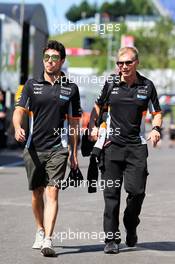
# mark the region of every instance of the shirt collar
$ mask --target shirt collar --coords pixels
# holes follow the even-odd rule
[[[143,84],[143,80],[142,77],[138,71],[136,71],[136,75],[137,79],[135,81],[132,85]],[[120,85],[123,84],[127,83],[122,79],[122,75],[120,75]]]
[[[62,78],[58,78],[55,82],[56,83],[61,83],[61,79],[62,79],[63,84],[64,83],[67,83],[68,81],[68,80],[64,72],[61,71],[61,77]],[[49,82],[45,80],[44,76],[44,72],[42,72],[42,73],[39,77],[38,79],[37,77],[37,81],[40,83],[45,83]]]

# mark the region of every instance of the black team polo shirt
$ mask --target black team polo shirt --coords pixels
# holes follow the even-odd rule
[[[73,118],[80,118],[82,111],[80,105],[80,99],[79,90],[76,84],[67,79],[63,72],[61,76],[53,85],[49,82],[45,80],[43,75],[37,79],[31,79],[26,82],[20,95],[16,103],[16,107],[21,107],[26,109],[29,114],[29,134],[26,145],[27,147],[34,146],[36,151],[41,151],[50,150],[61,143],[61,135],[60,131],[64,126],[64,122],[66,118],[66,115]]]
[[[145,142],[140,135],[140,129],[142,118],[145,114],[147,110],[149,104],[149,110],[151,107],[151,112],[153,115],[161,112],[161,108],[160,108],[156,90],[154,85],[152,81],[141,75],[137,71],[137,81],[129,88],[126,82],[120,81],[114,85],[108,100],[109,109],[107,121],[107,126],[108,136],[111,141],[123,145],[128,144],[136,144],[140,143],[145,144]],[[106,93],[105,91],[110,85],[106,82],[101,92],[100,96],[96,99],[96,104],[100,106],[104,104],[103,103],[104,97]],[[116,74],[116,80],[119,79]]]

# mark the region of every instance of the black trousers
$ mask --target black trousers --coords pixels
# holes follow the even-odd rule
[[[126,207],[123,219],[124,225],[127,230],[132,230],[136,228],[140,221],[139,216],[145,195],[145,190],[147,177],[148,173],[147,168],[147,158],[148,154],[147,145],[142,144],[121,146],[112,143],[108,147],[104,149],[104,169],[102,173],[102,179],[105,183],[104,194],[105,207],[104,212],[104,230],[106,237],[106,241],[115,239],[117,243],[121,242],[120,236],[119,223],[120,198],[121,194],[121,188],[124,179],[124,188],[128,194],[126,202]]]

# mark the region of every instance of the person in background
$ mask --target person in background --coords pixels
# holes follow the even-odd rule
[[[2,91],[0,89],[0,149],[5,147],[6,145],[5,129],[6,111],[6,109],[4,103],[4,95]]]
[[[173,112],[174,108],[175,107],[171,106],[170,117],[170,122],[168,131],[169,133],[169,141],[170,139],[169,147],[171,148],[175,147],[175,125],[174,110]]]

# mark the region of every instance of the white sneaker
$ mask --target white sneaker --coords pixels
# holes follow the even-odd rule
[[[32,247],[32,249],[41,249],[43,245],[44,237],[45,236],[44,231],[43,229],[38,229],[40,230],[37,230],[35,238],[35,241]]]
[[[44,239],[43,245],[41,251],[42,255],[48,257],[46,256],[50,257],[48,256],[52,257],[56,255],[54,254],[56,254],[52,244],[52,242],[51,238],[48,237]]]

